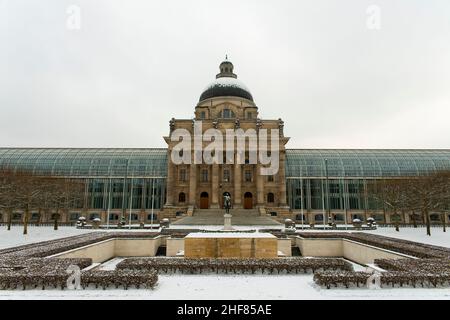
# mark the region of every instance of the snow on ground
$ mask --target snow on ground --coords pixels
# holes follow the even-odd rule
[[[326,289],[318,287],[314,284],[312,275],[220,275],[213,274],[205,275],[187,275],[175,274],[173,275],[159,275],[159,281],[157,287],[153,290],[137,289],[123,290],[124,289],[64,291],[56,290],[0,290],[0,300],[9,299],[185,299],[199,300],[204,299],[256,299],[261,300],[284,299],[342,299],[346,300],[369,299],[414,299],[418,300],[429,299],[443,299],[450,300],[450,288],[401,288],[374,290],[364,288],[340,289]],[[93,230],[82,230],[71,227],[61,227],[55,232],[52,227],[29,227],[29,233],[26,237],[22,233],[23,227],[13,227],[9,232],[3,226],[0,230],[0,248],[8,247],[93,232]],[[432,237],[426,236],[425,228],[402,228],[397,233],[394,228],[381,228],[377,230],[367,232],[393,237],[450,247],[450,231],[444,234],[440,228],[432,228]],[[115,258],[103,264],[100,268],[111,271],[122,258]]]
[[[446,247],[450,247],[450,227],[447,232],[443,232],[442,228],[435,227],[431,228],[431,236],[426,236],[426,228],[422,227],[418,228],[406,227],[408,228],[400,228],[400,231],[396,232],[394,227],[383,227],[375,230],[366,230],[362,231],[348,230],[312,230],[306,229],[304,230],[298,229],[297,232],[306,232],[304,233],[313,232],[361,232],[402,239],[412,241],[424,243],[433,245]]]
[[[444,233],[442,228],[431,228],[431,236],[426,236],[426,228],[411,228],[400,228],[399,232],[395,231],[395,228],[381,228],[368,232],[375,234],[407,240],[429,244],[438,246],[449,247],[450,249],[450,230]]]
[[[450,299],[450,289],[422,289],[402,288],[374,290],[370,289],[326,289],[318,288],[313,282],[311,275],[183,275],[160,275],[157,287],[153,290],[142,289],[138,290],[134,289],[125,290],[121,289],[99,290],[30,290],[0,291],[0,299],[108,299],[164,299],[197,300],[213,299],[217,300],[238,299],[249,299],[266,300],[289,299],[321,300],[334,299],[350,300],[363,299],[414,299],[418,300],[431,299]]]
[[[83,230],[68,226],[58,227],[58,230],[53,230],[53,227],[41,226],[43,227],[29,226],[28,229],[28,234],[23,236],[23,226],[12,226],[10,231],[7,230],[6,226],[2,226],[0,229],[0,249],[44,241],[57,239],[92,232],[92,230]]]

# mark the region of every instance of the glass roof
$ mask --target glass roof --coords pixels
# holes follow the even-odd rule
[[[49,174],[57,176],[86,177],[167,177],[167,149],[113,149],[103,148],[99,149],[73,148],[51,149],[27,148],[0,148],[0,165],[17,169],[30,170],[37,174]],[[286,149],[286,178],[303,177],[325,177],[327,168],[329,177],[388,177],[413,176],[445,169],[450,170],[450,150],[374,150],[302,149]]]
[[[404,149],[390,150],[374,149],[376,150],[350,149],[345,150],[333,149],[292,149],[286,151],[286,177],[325,177],[328,170],[328,177],[388,177],[415,176],[440,170],[450,170],[450,150],[443,149],[431,150],[408,150]],[[325,165],[325,159],[327,159],[327,165]]]
[[[105,148],[101,149],[69,148],[56,149],[20,148],[0,148],[0,166],[4,166],[16,169],[30,170],[36,174],[48,174],[56,176],[85,177],[122,177],[126,176],[141,177],[165,177],[167,174],[167,149],[109,149]]]

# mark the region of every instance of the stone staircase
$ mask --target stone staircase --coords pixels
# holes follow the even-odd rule
[[[195,209],[194,212],[193,216],[211,217],[212,216],[216,217],[219,216],[223,217],[225,213],[225,209]],[[230,214],[237,217],[256,217],[260,215],[258,209],[230,209]]]
[[[234,226],[254,226],[277,227],[281,227],[280,223],[265,215],[261,215],[259,209],[231,209],[229,213],[233,215],[231,221]],[[194,209],[192,215],[180,219],[172,223],[175,225],[190,225],[194,226],[209,225],[224,225],[224,219],[225,209]]]

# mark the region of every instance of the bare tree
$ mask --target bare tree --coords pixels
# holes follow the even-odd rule
[[[14,210],[17,206],[17,182],[15,178],[15,174],[12,169],[2,168],[0,171],[0,209],[7,214],[7,231],[11,230],[12,215]]]
[[[407,207],[407,197],[406,192],[407,184],[405,180],[401,179],[385,179],[378,182],[370,191],[372,193],[371,196],[376,199],[392,212],[395,219],[394,224],[395,222],[396,231],[399,231],[399,220],[398,222],[399,212],[404,211]]]
[[[408,185],[408,191],[407,193],[409,206],[417,208],[421,212],[425,222],[426,223],[427,235],[431,236],[431,228],[430,213],[433,211],[437,211],[442,212],[448,204],[450,200],[450,194],[449,190],[450,186],[450,172],[446,171],[440,171],[438,172],[418,177],[418,178],[409,180]],[[445,229],[445,222],[444,227]]]
[[[51,209],[55,210],[55,213],[53,214],[54,226],[54,230],[58,230],[58,223],[61,216],[61,212],[68,212],[72,208],[77,207],[79,203],[81,203],[84,198],[84,184],[75,180],[69,179],[65,179],[57,178],[53,180],[50,189],[50,199]]]
[[[25,171],[20,172],[16,172],[15,177],[16,182],[17,180],[17,191],[16,189],[18,199],[17,208],[23,210],[23,221],[24,227],[23,234],[28,234],[28,226],[30,213],[33,208],[39,208],[39,203],[42,199],[42,195],[44,192],[46,186],[49,182],[49,177],[39,177],[29,172]]]

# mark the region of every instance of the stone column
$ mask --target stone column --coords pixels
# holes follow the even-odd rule
[[[171,161],[170,155],[170,151],[169,150],[168,158],[168,162],[167,181],[167,187],[166,202],[165,206],[173,206],[173,193],[175,174],[175,168]]]
[[[259,164],[256,165],[256,170],[255,175],[256,175],[257,199],[257,206],[263,206],[264,204],[264,177],[266,176],[261,175],[261,165]]]
[[[287,198],[285,172],[285,150],[280,150],[279,169],[279,205],[282,207],[287,207]]]
[[[197,165],[191,163],[190,168],[189,188],[189,205],[194,206],[194,208],[196,203],[197,185]]]
[[[241,182],[242,182],[241,165],[236,162],[234,168],[234,208],[242,208],[242,204],[241,199],[242,199]]]
[[[211,191],[212,189],[211,202],[211,208],[218,209],[219,207],[218,197],[219,185],[219,168],[218,164],[213,164],[212,167],[212,174],[211,178],[212,186]]]

